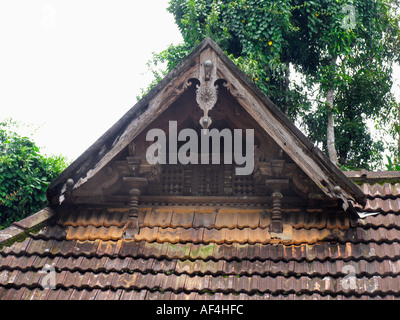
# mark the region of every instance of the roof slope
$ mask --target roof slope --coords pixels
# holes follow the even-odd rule
[[[400,295],[400,200],[399,185],[364,185],[359,187],[366,192],[370,203],[379,203],[379,213],[362,219],[348,218],[342,214],[313,211],[283,212],[284,236],[278,243],[269,232],[270,210],[261,205],[242,207],[228,207],[222,204],[214,206],[169,206],[153,204],[141,204],[139,214],[140,232],[133,241],[124,240],[122,236],[128,213],[125,209],[95,208],[65,208],[54,216],[51,211],[43,211],[12,227],[20,230],[19,234],[4,230],[0,232],[2,248],[0,252],[0,299],[233,299],[398,299]],[[47,274],[39,273],[47,264],[54,268],[55,290],[43,288]],[[34,226],[30,221],[48,224],[36,233],[30,232]],[[377,209],[366,206],[364,213]]]

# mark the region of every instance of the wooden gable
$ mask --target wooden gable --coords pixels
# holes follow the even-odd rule
[[[364,204],[364,194],[314,146],[258,88],[238,69],[211,39],[206,39],[177,67],[157,86],[51,184],[48,190],[48,195],[51,205],[72,204],[107,205],[131,207],[133,218],[137,212],[137,206],[140,201],[159,201],[181,203],[193,203],[197,201],[215,203],[265,203],[275,210],[276,229],[281,231],[280,212],[282,207],[342,207],[345,212],[354,202]],[[146,151],[151,143],[146,140],[146,134],[154,127],[168,132],[170,121],[176,121],[178,130],[189,128],[201,135],[204,128],[223,130],[254,129],[255,156],[253,173],[246,176],[237,176],[231,164],[210,165],[149,164],[146,158]]]

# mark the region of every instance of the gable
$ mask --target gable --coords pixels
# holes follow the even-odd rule
[[[265,150],[258,149],[255,172],[256,178],[267,184],[275,184],[277,189],[282,189],[288,179],[284,177],[283,172],[287,173],[286,160],[279,158],[284,156],[299,173],[306,185],[311,186],[303,197],[308,197],[312,194],[342,204],[345,211],[353,202],[364,203],[364,194],[339,171],[272,103],[226,56],[212,40],[206,39],[176,68],[156,87],[49,186],[48,195],[51,205],[61,205],[68,197],[70,202],[75,194],[98,197],[102,192],[106,199],[110,194],[104,194],[105,190],[109,189],[115,192],[116,185],[126,184],[125,193],[134,188],[143,188],[160,181],[160,166],[145,164],[143,138],[151,127],[165,128],[169,120],[177,120],[178,125],[191,127],[195,130],[201,130],[199,124],[204,125],[204,119],[213,124],[208,128],[227,126],[231,129],[251,127],[256,129],[256,139]],[[204,91],[207,96],[202,103],[200,93]],[[207,100],[211,96],[211,107],[207,105]],[[266,156],[265,151],[273,152]],[[99,180],[103,183],[99,188]],[[234,113],[239,109],[239,115]],[[222,108],[219,112],[218,105]],[[214,108],[214,97],[216,104]]]

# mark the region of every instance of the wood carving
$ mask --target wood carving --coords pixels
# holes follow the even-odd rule
[[[271,227],[270,231],[273,233],[281,234],[283,231],[283,226],[281,208],[282,201],[283,197],[282,193],[278,192],[274,192],[272,195],[273,203],[272,205],[273,209],[271,219]]]
[[[129,191],[129,213],[128,220],[127,224],[125,228],[124,239],[129,240],[133,240],[135,235],[139,233],[138,212],[138,207],[139,197],[141,193],[139,189],[138,188],[134,188]]]
[[[203,116],[199,122],[203,129],[207,129],[212,125],[212,121],[208,113],[212,109],[213,109],[218,99],[218,86],[214,84],[217,80],[216,65],[216,58],[212,52],[206,50],[202,55],[201,60],[203,61],[200,66],[199,77],[200,85],[197,85],[196,97],[196,101],[199,106],[203,111]]]
[[[207,129],[212,125],[212,121],[208,114],[210,110],[214,107],[217,102],[218,98],[218,89],[217,91],[218,86],[214,85],[208,86],[199,86],[198,84],[196,94],[196,101],[201,109],[203,110],[204,114],[202,118],[200,119],[200,123],[203,129]]]

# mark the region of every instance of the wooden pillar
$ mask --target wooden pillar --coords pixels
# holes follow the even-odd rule
[[[139,197],[141,193],[139,189],[138,188],[134,188],[129,191],[129,199],[130,197],[129,206],[129,220],[137,219],[138,217],[138,205]]]
[[[134,236],[139,233],[138,209],[138,207],[139,197],[141,193],[139,189],[138,188],[134,188],[129,191],[129,198],[130,196],[129,204],[129,208],[128,223],[127,223],[124,235],[124,239],[129,240],[134,240]]]
[[[283,197],[282,193],[278,192],[274,192],[271,197],[272,197],[272,209],[271,224],[271,228],[270,232],[275,233],[282,233],[283,231],[283,224],[281,210],[282,201]]]

